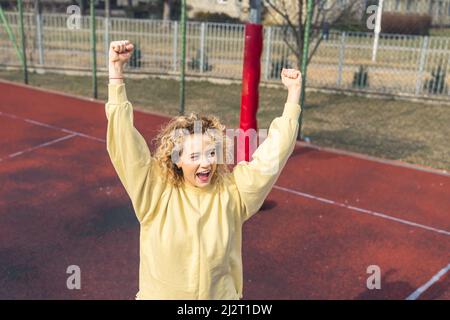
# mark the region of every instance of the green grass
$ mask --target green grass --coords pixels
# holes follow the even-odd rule
[[[434,28],[430,29],[430,36],[446,37],[450,37],[450,28]]]
[[[392,100],[372,99],[360,97],[351,97],[344,95],[308,92],[304,109],[303,125],[304,135],[310,138],[314,144],[347,150],[384,158],[400,160],[410,163],[423,165],[440,169],[450,170],[450,113],[447,106]],[[236,84],[226,85],[213,84],[209,82],[187,81],[186,86],[186,112],[203,112],[218,115],[229,128],[238,128],[240,99],[241,86]],[[174,80],[152,79],[126,79],[128,99],[135,105],[147,110],[174,116],[178,115],[178,82]],[[84,76],[72,76],[52,74],[40,75],[31,73],[30,84],[34,86],[48,88],[91,98],[91,78]],[[260,88],[260,107],[258,113],[258,124],[260,128],[268,128],[273,118],[281,114],[286,96],[286,91],[281,88]],[[17,71],[0,71],[0,78],[8,80],[22,82],[22,74]],[[99,78],[99,99],[107,101],[107,78]]]

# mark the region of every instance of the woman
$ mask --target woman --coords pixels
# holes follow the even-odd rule
[[[105,107],[108,121],[107,136],[107,149],[114,167],[131,200],[140,225],[140,262],[138,299],[241,299],[243,290],[243,277],[241,245],[243,223],[258,211],[294,148],[298,130],[298,119],[300,112],[299,99],[301,87],[301,76],[299,70],[282,70],[282,82],[289,91],[282,115],[274,119],[270,126],[267,139],[256,149],[251,162],[240,161],[230,173],[226,164],[219,160],[218,154],[226,150],[222,135],[224,127],[216,117],[192,115],[173,118],[157,137],[158,145],[155,155],[151,155],[148,146],[133,124],[133,108],[126,95],[124,80],[124,65],[132,55],[133,45],[127,41],[113,41],[110,45],[108,99]]]

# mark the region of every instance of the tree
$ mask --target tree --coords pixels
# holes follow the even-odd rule
[[[304,33],[306,22],[306,16],[307,0],[264,0],[264,4],[269,10],[268,14],[281,19],[283,28],[283,40],[291,52],[295,55],[296,59],[297,68],[301,69],[304,41]],[[324,26],[331,27],[338,24],[343,24],[354,18],[362,15],[362,5],[363,1],[359,0],[313,0],[313,14],[311,24],[310,40],[311,44],[307,62],[308,64],[314,55],[323,39],[322,32]]]

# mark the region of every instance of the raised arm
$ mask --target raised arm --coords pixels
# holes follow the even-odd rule
[[[270,126],[267,137],[254,153],[252,161],[242,161],[235,166],[233,170],[233,176],[245,208],[245,212],[242,218],[242,223],[247,220],[259,210],[263,202],[275,183],[294,148],[299,128],[298,124],[298,120],[301,110],[299,103],[301,88],[301,75],[298,70],[290,69],[283,69],[281,77],[283,83],[288,90],[288,95],[282,115],[274,119]]]
[[[124,66],[130,57],[133,50],[133,45],[127,41],[115,41],[110,44],[109,65],[109,70],[108,101],[105,106],[106,116],[108,120],[107,131],[107,149],[113,165],[122,183],[130,197],[138,219],[141,223],[145,216],[150,210],[151,202],[148,194],[152,178],[151,177],[152,158],[146,141],[134,126],[132,104],[128,101],[123,80],[124,74]]]

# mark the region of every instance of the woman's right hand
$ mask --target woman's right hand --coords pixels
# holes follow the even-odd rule
[[[130,58],[133,52],[134,46],[130,41],[126,40],[119,41],[113,41],[110,43],[109,54],[109,77],[123,77],[123,68],[125,64]]]

